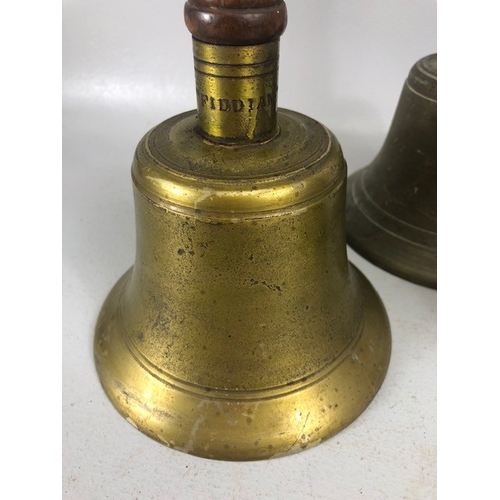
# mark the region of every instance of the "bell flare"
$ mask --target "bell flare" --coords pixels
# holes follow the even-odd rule
[[[284,456],[313,446],[342,430],[365,410],[383,382],[390,359],[391,341],[389,322],[382,301],[365,277],[347,261],[345,231],[346,167],[340,146],[331,132],[317,122],[298,113],[281,109],[278,114],[279,134],[270,142],[249,146],[215,145],[196,132],[196,112],[189,112],[170,119],[151,130],[138,145],[132,167],[136,214],[137,248],[135,265],[117,282],[105,302],[98,320],[94,345],[97,371],[104,389],[112,403],[131,425],[166,446],[205,458],[242,461]]]
[[[119,320],[120,298],[130,280],[131,272],[125,274],[108,296],[99,317],[95,345],[96,366],[103,386],[110,400],[123,417],[133,426],[155,440],[179,451],[210,459],[237,461],[248,461],[282,457],[315,446],[345,428],[363,412],[375,396],[385,377],[390,356],[389,324],[379,297],[371,285],[355,267],[350,265],[350,274],[352,282],[363,305],[359,313],[363,319],[351,342],[345,345],[339,356],[315,372],[280,386],[254,390],[235,390],[213,389],[186,382],[156,369],[133,348],[125,333],[127,327]],[[252,363],[252,368],[257,374],[265,373],[272,361],[261,357]],[[254,354],[248,353],[248,357],[259,358]]]
[[[347,242],[358,253],[376,265],[403,279],[431,288],[437,288],[437,55],[433,54],[419,60],[412,68],[404,85],[390,129],[381,150],[371,164],[348,177],[346,218]]]

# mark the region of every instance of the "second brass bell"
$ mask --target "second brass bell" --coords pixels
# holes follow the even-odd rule
[[[291,111],[276,109],[276,100],[279,36],[285,27],[286,13],[284,2],[275,2],[274,15],[283,17],[271,33],[255,41],[218,45],[197,26],[192,2],[187,5],[188,24],[193,32],[199,109],[169,119],[151,130],[138,145],[132,168],[136,211],[137,251],[135,266],[122,277],[108,296],[99,317],[95,340],[97,370],[106,393],[120,413],[137,429],[174,449],[209,458],[233,460],[255,460],[285,455],[313,446],[344,428],[366,409],[385,377],[390,355],[390,330],[385,310],[372,286],[347,260],[345,234],[346,165],[339,145],[332,133],[313,119]],[[220,100],[254,103],[254,109],[242,115],[216,108]],[[237,9],[225,9],[227,15],[241,16]]]

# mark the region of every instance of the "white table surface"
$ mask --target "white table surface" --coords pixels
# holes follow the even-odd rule
[[[138,432],[117,413],[100,388],[93,360],[93,331],[101,304],[114,283],[133,262],[135,249],[134,218],[130,165],[135,146],[145,132],[164,119],[195,106],[194,81],[190,37],[182,18],[183,1],[67,1],[63,3],[64,95],[63,142],[63,498],[68,499],[281,499],[431,499],[436,498],[436,292],[400,279],[376,267],[348,249],[350,260],[367,276],[381,296],[390,317],[393,339],[393,353],[387,377],[378,395],[365,412],[344,431],[316,447],[289,457],[252,463],[224,463],[197,458],[164,447]],[[436,51],[436,1],[381,0],[349,2],[288,0],[289,25],[282,38],[279,105],[310,115],[328,126],[340,139],[351,173],[369,163],[379,149],[386,134],[406,75],[416,60]]]

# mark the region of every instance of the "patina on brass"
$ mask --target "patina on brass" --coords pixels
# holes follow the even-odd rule
[[[418,61],[412,68],[404,85],[394,118],[385,142],[380,152],[370,165],[350,176],[348,183],[347,212],[347,241],[355,250],[378,266],[404,279],[432,288],[437,287],[437,54],[432,54]]]
[[[178,450],[208,458],[228,460],[254,460],[287,455],[320,443],[352,422],[370,403],[384,380],[390,357],[390,330],[385,310],[371,284],[346,260],[345,215],[346,166],[340,146],[330,130],[304,115],[283,109],[276,111],[275,99],[267,100],[274,91],[277,74],[277,40],[270,41],[238,50],[194,40],[197,71],[203,64],[220,62],[223,71],[237,78],[209,79],[210,67],[198,78],[198,109],[171,118],[151,130],[138,145],[132,167],[136,208],[137,250],[135,265],[118,281],[106,300],[98,321],[95,342],[96,365],[103,387],[118,411],[134,426],[156,440]],[[271,64],[273,75],[263,73],[261,81],[247,65]],[[206,110],[212,99],[223,106]]]

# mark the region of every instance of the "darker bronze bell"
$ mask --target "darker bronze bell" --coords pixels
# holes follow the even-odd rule
[[[385,142],[380,152],[370,165],[349,177],[347,197],[347,242],[353,249],[376,265],[406,280],[432,288],[437,287],[437,55],[433,54],[421,59],[413,66],[404,85],[394,118]]]

